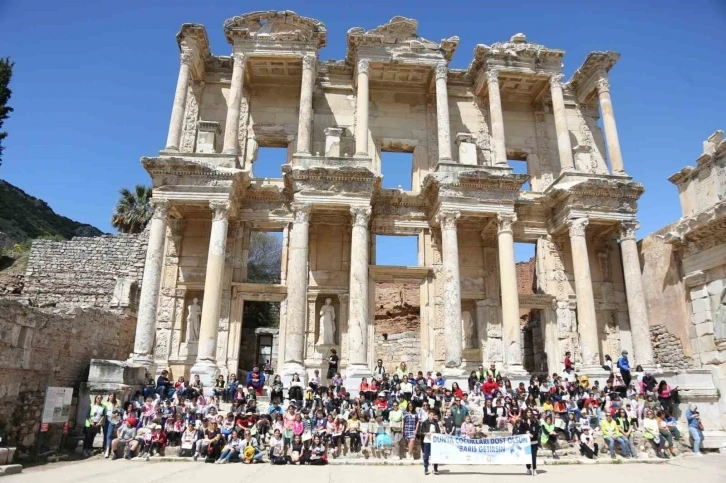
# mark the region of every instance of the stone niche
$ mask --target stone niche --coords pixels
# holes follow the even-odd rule
[[[480,346],[476,304],[474,300],[462,300],[461,304],[462,324],[462,331],[463,357],[466,362],[479,362],[483,359]]]

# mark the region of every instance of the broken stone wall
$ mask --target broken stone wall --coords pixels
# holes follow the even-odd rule
[[[665,325],[651,325],[650,330],[654,357],[656,363],[661,365],[665,369],[690,369],[696,367],[692,358],[685,356],[681,340],[676,336],[669,332]]]
[[[42,408],[47,387],[74,387],[74,405],[78,394],[79,384],[87,380],[90,358],[125,359],[133,349],[135,318],[92,309],[84,310],[77,308],[70,311],[51,310],[32,307],[16,299],[0,298],[0,420],[7,424],[11,442],[27,447],[33,444],[40,425]],[[71,418],[75,416],[75,409],[71,410]]]
[[[39,306],[53,305],[57,307],[84,306],[102,308],[110,308],[124,305],[123,299],[134,298],[141,284],[146,253],[147,233],[134,235],[103,236],[90,238],[77,237],[67,241],[34,240],[25,274],[25,283],[23,295],[33,300]],[[128,280],[124,289],[116,290],[118,281]]]
[[[405,362],[411,371],[423,370],[422,363],[422,353],[420,337],[420,286],[415,284],[377,283],[375,294],[375,358],[383,360],[384,367],[390,371],[396,369],[401,362]]]

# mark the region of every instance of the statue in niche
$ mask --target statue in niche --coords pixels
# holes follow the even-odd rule
[[[508,354],[507,364],[522,364],[522,356],[520,343],[516,341],[512,341],[509,346],[508,350]]]
[[[476,348],[476,339],[475,326],[470,312],[465,310],[462,314],[462,324],[464,345],[464,349],[469,349]]]
[[[198,298],[194,298],[192,304],[188,306],[186,333],[186,342],[195,342],[199,340],[200,324],[201,314],[202,310],[198,303]]]
[[[331,298],[326,298],[325,302],[320,311],[319,337],[318,338],[317,345],[335,345],[335,312]]]
[[[725,286],[721,293],[720,298],[720,303],[716,314],[714,326],[714,338],[717,340],[726,340],[726,288]]]

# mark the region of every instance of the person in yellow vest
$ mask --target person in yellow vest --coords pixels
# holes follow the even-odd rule
[[[630,458],[631,456],[629,450],[628,444],[623,436],[617,423],[613,418],[611,413],[607,412],[605,420],[600,423],[600,427],[604,441],[608,444],[611,458],[616,459],[615,448],[615,442],[617,441],[620,446],[622,455],[626,458]]]

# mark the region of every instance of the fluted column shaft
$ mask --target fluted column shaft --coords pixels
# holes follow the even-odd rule
[[[497,69],[486,72],[488,82],[487,83],[488,89],[491,130],[494,164],[501,166],[507,166],[506,144],[505,140],[503,114],[499,86],[498,73]]]
[[[437,109],[437,116],[438,138],[439,161],[449,162],[452,160],[451,149],[450,122],[448,100],[447,80],[448,70],[446,63],[442,62],[435,66],[435,78]]]
[[[444,326],[445,348],[445,367],[450,368],[457,368],[461,366],[463,353],[460,281],[457,228],[457,220],[460,216],[459,211],[441,211],[437,216],[437,220],[440,224],[442,241],[442,257],[444,284]]]
[[[356,109],[356,135],[355,139],[356,151],[356,155],[363,156],[368,156],[368,133],[369,111],[369,61],[366,59],[360,59],[357,64],[357,86]]]
[[[311,208],[309,204],[297,203],[293,205],[294,219],[290,239],[288,252],[289,256],[287,278],[287,318],[285,348],[285,373],[302,370],[304,357],[306,309],[307,299],[309,239],[309,224]]]
[[[240,105],[243,89],[245,65],[245,54],[235,53],[233,56],[233,68],[228,103],[228,108],[225,126],[223,153],[227,154],[238,155],[239,131],[239,123]]]
[[[555,124],[557,136],[557,140],[560,163],[561,170],[574,170],[574,161],[567,120],[562,84],[563,74],[553,74],[550,79],[550,86]]]
[[[313,113],[314,72],[315,74],[316,57],[313,55],[306,55],[302,60],[302,76],[299,115],[298,135],[297,146],[297,152],[303,154],[311,154],[311,145]]]
[[[229,202],[219,201],[213,201],[209,203],[213,213],[207,261],[201,320],[197,358],[196,362],[210,363],[214,364],[216,360],[217,339],[219,330],[219,320],[221,309],[222,283],[225,265],[226,243],[228,228],[228,218]]]
[[[646,303],[642,286],[640,262],[635,233],[639,226],[637,222],[622,222],[621,227],[620,246],[623,265],[623,273],[625,284],[634,355],[634,365],[654,366],[654,358],[650,335],[650,329]]]
[[[371,212],[371,206],[353,206],[351,210],[353,224],[351,238],[350,267],[349,300],[348,335],[349,342],[348,347],[348,356],[349,366],[367,367],[368,354],[369,284],[368,272],[369,268],[369,223]]]
[[[598,336],[595,306],[586,237],[586,227],[590,221],[586,218],[576,218],[568,221],[570,239],[574,273],[577,307],[578,329],[582,351],[583,362],[585,366],[596,367],[600,365],[599,340]]]
[[[164,200],[156,200],[152,199],[151,204],[153,209],[140,295],[133,354],[131,358],[134,362],[146,364],[150,364],[153,359],[153,351],[156,327],[155,325],[158,299],[164,258],[164,247],[168,218],[168,202]]]
[[[624,174],[624,169],[619,140],[610,93],[610,87],[607,78],[603,76],[601,79],[597,81],[596,86],[600,107],[608,154],[609,155],[612,174]]]
[[[165,150],[176,151],[179,149],[184,120],[184,116],[186,104],[187,94],[190,78],[190,67],[192,60],[192,54],[188,51],[183,51],[180,56],[180,66],[174,99],[167,140]]]
[[[522,370],[521,337],[518,290],[516,275],[516,265],[514,252],[513,225],[517,218],[515,213],[501,213],[497,215],[498,227],[498,248],[500,276],[502,318],[502,335],[504,347],[504,359],[507,369]]]

